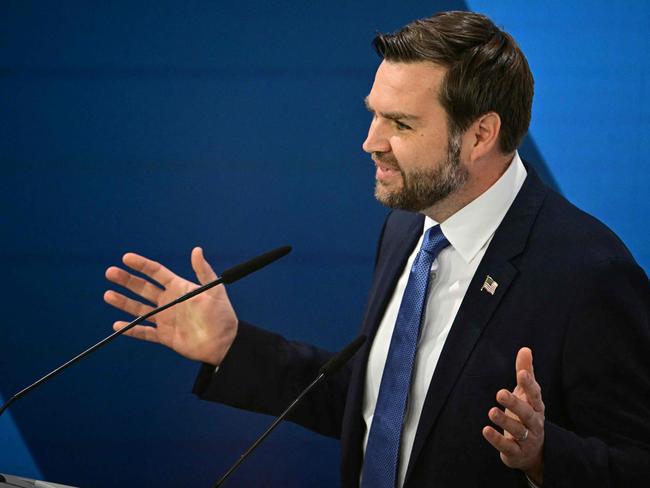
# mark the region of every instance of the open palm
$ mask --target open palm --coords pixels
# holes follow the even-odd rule
[[[220,364],[232,343],[237,332],[237,317],[228,297],[224,286],[220,285],[151,317],[149,321],[152,325],[139,325],[124,333],[132,337],[162,344],[190,359],[216,365]],[[149,281],[121,268],[113,266],[106,270],[106,279],[127,289],[137,295],[138,299],[132,299],[114,290],[107,291],[104,295],[104,300],[109,304],[134,316],[144,315],[156,306],[163,305],[200,286],[175,274],[159,263],[134,253],[126,253],[122,260],[125,266],[147,277]],[[218,278],[204,257],[201,248],[194,248],[191,255],[192,266],[200,283],[204,284]],[[127,321],[116,321],[112,327],[117,330],[125,326]]]

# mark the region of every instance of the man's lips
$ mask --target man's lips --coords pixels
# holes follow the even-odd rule
[[[375,162],[376,170],[376,179],[384,179],[392,177],[399,173],[399,168],[395,165],[388,164],[384,162],[373,160]]]

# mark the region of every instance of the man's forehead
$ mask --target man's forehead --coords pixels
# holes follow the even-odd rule
[[[446,72],[446,68],[428,61],[408,62],[393,62],[384,60],[378,67],[375,77],[375,82],[379,81],[395,88],[405,88],[425,90],[437,90]]]
[[[384,110],[381,106],[394,103],[409,105],[412,109],[416,109],[419,104],[424,102],[428,104],[438,96],[440,85],[447,69],[430,62],[414,62],[410,63],[392,62],[384,60],[378,68],[370,94],[366,98],[366,103],[369,107]]]

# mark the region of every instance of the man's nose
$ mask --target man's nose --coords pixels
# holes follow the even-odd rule
[[[376,116],[372,121],[369,128],[367,137],[362,146],[363,150],[368,153],[373,153],[377,152],[381,153],[390,151],[391,147],[387,136],[385,132],[385,127]]]

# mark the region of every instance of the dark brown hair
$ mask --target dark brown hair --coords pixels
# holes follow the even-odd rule
[[[534,82],[526,58],[512,37],[500,29],[486,16],[469,12],[444,12],[428,18],[414,21],[395,33],[377,35],[373,41],[374,48],[386,61],[407,63],[429,61],[447,68],[440,90],[439,99],[448,116],[451,134],[463,133],[479,116],[495,111],[501,119],[499,143],[502,153],[509,153],[516,149],[527,132],[530,121]]]

